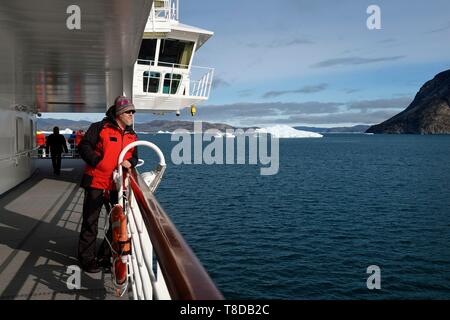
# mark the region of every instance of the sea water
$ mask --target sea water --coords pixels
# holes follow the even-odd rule
[[[280,139],[279,149],[280,155],[278,175],[261,176],[258,165],[174,165],[170,158],[171,149],[177,142],[170,142],[170,135],[141,135],[140,139],[154,142],[164,151],[168,167],[156,195],[159,201],[227,299],[450,299],[450,136],[334,134],[318,139]],[[379,267],[381,289],[369,290],[367,286],[367,268],[374,265]],[[151,151],[140,149],[140,156],[146,160],[140,172],[151,170],[157,162]]]

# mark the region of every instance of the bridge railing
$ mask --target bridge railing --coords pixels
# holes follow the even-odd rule
[[[160,94],[172,95],[173,94],[194,97],[209,98],[212,86],[214,73],[214,68],[198,66],[169,63],[160,61],[157,63],[152,60],[148,60],[138,59],[134,71],[135,82],[144,84],[142,89],[139,85],[139,94],[149,95]],[[151,89],[152,85],[155,86],[156,90]]]

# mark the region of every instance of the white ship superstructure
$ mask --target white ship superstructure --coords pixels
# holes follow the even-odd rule
[[[133,100],[137,108],[143,110],[150,110],[154,113],[178,112],[182,109],[207,100],[210,94],[214,70],[207,67],[192,66],[192,62],[196,51],[212,36],[213,32],[180,23],[179,18],[179,0],[165,0],[163,1],[154,1],[145,29],[142,43],[137,62],[134,67]]]

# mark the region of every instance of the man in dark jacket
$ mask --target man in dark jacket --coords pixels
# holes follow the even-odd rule
[[[53,134],[51,134],[47,137],[46,146],[47,155],[50,149],[51,154],[53,169],[55,174],[58,175],[60,174],[61,162],[61,155],[63,151],[67,153],[68,151],[65,138],[63,135],[59,134],[59,129],[56,125],[53,129]]]
[[[109,244],[104,240],[98,254],[96,254],[96,244],[99,217],[103,204],[108,208],[117,202],[117,191],[113,179],[113,172],[117,167],[118,158],[124,147],[138,139],[132,127],[135,110],[134,106],[130,100],[123,96],[118,96],[115,101],[114,105],[109,108],[104,119],[90,126],[79,145],[79,152],[81,157],[86,163],[85,169],[81,184],[85,191],[83,207],[83,220],[80,234],[78,250],[78,259],[83,270],[93,273],[100,272],[100,267],[110,268],[111,263],[110,259],[111,255]],[[138,161],[137,148],[132,148],[127,152],[121,165],[127,169],[135,166]],[[111,226],[105,235],[111,241]]]

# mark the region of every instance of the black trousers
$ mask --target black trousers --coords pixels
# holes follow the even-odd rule
[[[60,174],[61,164],[61,153],[52,153],[51,156],[53,168],[54,173],[59,175]]]
[[[83,206],[83,217],[81,230],[79,239],[78,252],[78,258],[81,264],[86,264],[92,261],[96,258],[111,257],[111,251],[109,245],[104,239],[97,254],[96,253],[96,245],[98,230],[98,221],[102,207],[104,204],[108,213],[109,213],[112,206],[118,202],[118,195],[117,191],[110,191],[108,196],[103,190],[90,188],[86,188]],[[111,243],[112,236],[112,229],[109,222],[108,230],[106,232],[106,236]]]

